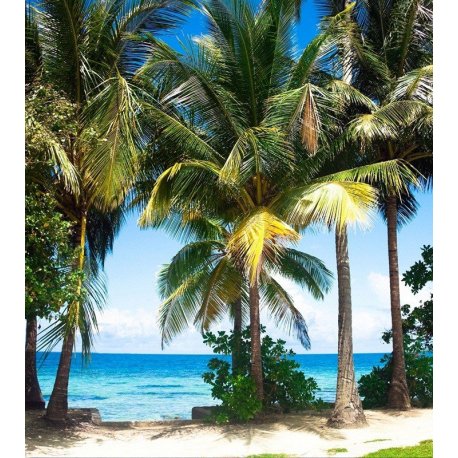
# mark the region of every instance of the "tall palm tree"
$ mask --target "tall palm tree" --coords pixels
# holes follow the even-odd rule
[[[432,2],[428,0],[397,0],[382,2],[370,0],[356,4],[352,29],[357,31],[354,42],[355,50],[360,49],[362,55],[371,55],[370,60],[353,59],[355,67],[353,86],[372,101],[355,112],[346,132],[346,139],[364,154],[364,161],[373,163],[396,159],[412,164],[421,174],[420,179],[429,178],[432,171]],[[400,193],[383,183],[380,188],[380,208],[387,222],[390,282],[390,294],[393,340],[393,371],[388,400],[389,408],[408,409],[411,404],[406,380],[400,305],[397,234],[398,226],[408,221],[415,213],[417,204],[409,188]],[[413,183],[418,182],[414,177]]]
[[[382,175],[388,178],[407,171],[395,161],[382,165],[323,176],[316,174],[327,150],[318,148],[320,137],[326,145],[325,132],[332,131],[335,98],[332,93],[312,83],[328,63],[325,57],[334,44],[328,32],[320,33],[296,60],[290,45],[294,38],[295,2],[265,1],[255,11],[248,2],[213,0],[202,3],[209,25],[210,34],[194,40],[184,54],[178,54],[157,39],[154,44],[155,54],[137,74],[137,78],[147,78],[161,88],[166,87],[146,109],[159,132],[162,148],[173,153],[157,173],[152,194],[140,219],[140,226],[160,225],[175,212],[197,213],[203,209],[208,217],[221,218],[232,228],[226,247],[230,260],[247,277],[250,308],[252,367],[258,397],[262,399],[262,369],[260,349],[259,311],[261,276],[267,264],[276,264],[286,251],[288,244],[300,240],[299,232],[313,222],[336,225],[340,228],[346,223],[363,220],[367,209],[376,202],[376,194],[370,185],[353,180]],[[340,21],[338,16],[328,26],[333,27]]]
[[[355,376],[353,352],[352,323],[352,306],[350,268],[347,227],[345,226],[340,229],[336,227],[335,232],[336,259],[338,288],[338,364],[336,394],[336,398],[332,415],[328,420],[328,425],[334,427],[344,427],[365,425],[366,421],[358,391]],[[351,85],[352,73],[351,39],[350,35],[345,36],[343,40],[339,40],[340,36],[336,30],[338,39],[334,59],[334,64],[332,70],[336,73],[335,78],[341,77],[342,81],[345,85]],[[347,0],[316,0],[319,13],[324,19],[346,11],[347,16],[351,14],[354,4]],[[350,162],[344,163],[339,166],[348,167]],[[348,103],[343,105],[348,109]]]
[[[55,185],[61,210],[65,216],[74,222],[73,243],[79,254],[74,270],[82,272],[86,269],[88,230],[93,212],[105,213],[115,210],[122,202],[131,185],[137,171],[139,151],[149,133],[140,126],[142,91],[132,83],[132,75],[151,51],[145,35],[177,25],[189,2],[169,0],[160,1],[146,0],[119,1],[45,0],[37,6],[38,38],[41,50],[42,81],[61,92],[74,106],[74,133],[61,148],[77,177],[78,188],[59,187],[60,180]],[[62,350],[55,382],[46,415],[49,420],[62,420],[66,418],[68,384],[72,352],[84,301],[78,299],[68,306]],[[77,297],[85,291],[81,278],[77,290]]]

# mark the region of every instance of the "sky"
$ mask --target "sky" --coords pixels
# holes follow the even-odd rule
[[[113,254],[108,257],[105,270],[108,280],[108,300],[104,311],[99,317],[99,334],[96,338],[94,351],[105,353],[183,353],[196,354],[209,353],[199,333],[192,328],[180,335],[162,351],[160,345],[160,334],[156,323],[158,306],[161,302],[156,290],[155,279],[162,264],[167,263],[180,248],[180,244],[162,231],[138,229],[135,215],[130,217],[114,244]],[[351,269],[353,312],[354,352],[390,352],[390,347],[381,341],[381,333],[390,327],[388,260],[386,226],[377,214],[371,229],[363,231],[352,228],[349,234],[349,249]],[[331,290],[323,301],[314,300],[307,291],[302,290],[290,281],[282,279],[281,283],[293,297],[295,304],[305,317],[308,325],[312,346],[310,353],[337,353],[337,285],[335,279]],[[399,261],[400,273],[404,271],[420,258],[422,245],[432,244],[432,193],[417,194],[420,205],[416,218],[399,231]],[[298,248],[323,260],[336,278],[334,235],[325,231],[303,234]],[[289,337],[263,314],[262,322],[266,324],[269,335],[286,340],[289,347],[297,353],[306,353],[294,337]],[[401,284],[401,303],[417,304],[429,294],[427,289],[414,297],[406,286]],[[225,321],[213,329],[230,329],[230,323]]]
[[[183,353],[196,354],[209,353],[209,349],[203,344],[201,334],[193,328],[175,338],[173,342],[162,351],[160,344],[160,335],[157,323],[157,312],[160,302],[155,283],[156,276],[162,264],[167,263],[180,248],[180,244],[162,231],[140,230],[135,223],[139,215],[131,215],[115,241],[113,254],[108,257],[105,269],[108,281],[108,300],[104,311],[99,316],[99,334],[96,338],[94,351],[104,353]],[[354,352],[391,352],[390,346],[381,342],[381,333],[390,327],[388,260],[386,226],[378,215],[371,229],[366,231],[355,230],[350,233],[349,240],[352,284]],[[317,301],[290,281],[281,279],[282,284],[292,296],[296,305],[303,314],[308,324],[312,347],[309,353],[337,353],[337,290],[336,279],[330,292],[323,301]],[[404,271],[420,258],[421,246],[432,243],[432,193],[418,194],[420,208],[416,218],[399,232],[399,257],[400,273]],[[323,260],[328,268],[335,273],[335,250],[333,234],[325,232],[310,232],[303,236],[297,248]],[[313,3],[309,1],[302,7],[301,20],[297,32],[299,49],[303,48],[316,34],[318,19]],[[204,32],[205,22],[201,14],[195,11],[177,34],[162,37],[172,46],[179,47],[179,41]],[[285,339],[289,347],[298,353],[305,353],[304,349],[294,337],[290,337],[266,316],[262,314],[262,320],[271,336]],[[401,288],[402,303],[417,304],[427,291],[414,297],[402,283]],[[230,329],[229,321],[225,320],[213,329]]]

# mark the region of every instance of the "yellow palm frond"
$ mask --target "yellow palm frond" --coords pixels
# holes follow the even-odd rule
[[[268,208],[262,207],[257,209],[253,212],[240,223],[229,240],[227,248],[231,256],[238,264],[242,265],[248,276],[252,285],[259,277],[264,257],[274,263],[277,255],[283,251],[287,242],[295,242],[299,240],[300,236],[293,228],[273,214]]]
[[[185,169],[201,171],[203,170],[219,177],[219,169],[214,163],[207,161],[193,160],[176,163],[162,173],[156,181],[151,196],[145,209],[139,219],[138,223],[140,227],[146,227],[168,216],[171,212],[174,201],[181,197],[172,192],[173,180],[180,172]]]
[[[304,227],[313,223],[322,223],[330,227],[334,226],[340,230],[346,224],[352,224],[356,223],[363,227],[369,226],[371,220],[372,212],[377,202],[377,192],[375,188],[365,183],[347,182],[334,182],[330,182],[318,183],[302,189],[302,194],[293,207],[288,213],[288,222],[295,226]]]

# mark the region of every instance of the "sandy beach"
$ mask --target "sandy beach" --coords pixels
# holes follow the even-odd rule
[[[407,412],[383,410],[369,410],[365,412],[368,423],[366,428],[334,430],[326,427],[326,414],[320,413],[294,414],[284,415],[268,421],[242,425],[212,425],[196,421],[154,422],[103,422],[94,425],[88,417],[81,416],[75,424],[64,429],[57,429],[50,427],[40,419],[41,412],[28,413],[26,417],[26,456],[113,457],[243,457],[249,455],[267,453],[284,453],[292,456],[311,457],[327,457],[333,448],[345,448],[349,452],[337,453],[338,457],[357,457],[383,448],[414,445],[433,436],[433,409],[413,409]]]

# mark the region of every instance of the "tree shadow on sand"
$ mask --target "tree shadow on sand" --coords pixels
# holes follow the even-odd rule
[[[172,437],[178,439],[183,436],[192,435],[195,429],[202,430],[202,428],[209,429],[207,431],[216,433],[229,442],[242,440],[248,445],[256,438],[267,438],[279,432],[286,430],[292,432],[306,432],[314,434],[325,440],[340,440],[345,438],[339,430],[333,429],[326,426],[327,415],[323,413],[303,413],[299,414],[277,415],[249,423],[217,425],[203,422],[193,423],[181,423],[176,425],[172,424],[162,425],[160,429],[157,433],[150,436],[150,440],[154,440]]]
[[[43,448],[48,447],[57,450],[67,448],[84,439],[82,438],[81,433],[94,429],[90,409],[69,410],[69,421],[65,423],[52,423],[44,418],[45,410],[27,411],[25,417],[25,444],[26,452],[30,453],[39,448]]]

